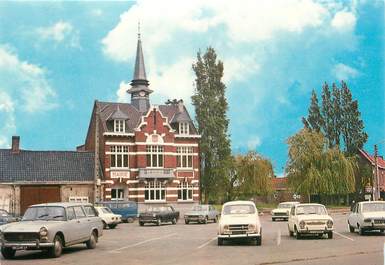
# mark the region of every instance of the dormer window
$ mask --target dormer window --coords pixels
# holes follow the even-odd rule
[[[120,133],[124,133],[125,131],[125,121],[123,120],[114,120],[114,132]]]
[[[189,123],[187,122],[183,122],[179,123],[179,134],[184,135],[188,135],[189,133]]]

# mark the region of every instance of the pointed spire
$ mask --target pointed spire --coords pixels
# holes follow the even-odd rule
[[[137,46],[136,57],[134,74],[132,82],[134,83],[134,81],[139,80],[144,80],[148,83],[146,75],[144,60],[142,48],[141,39],[140,27],[140,23],[138,23],[138,37]]]

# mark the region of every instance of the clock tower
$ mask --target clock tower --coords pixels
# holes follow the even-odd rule
[[[141,40],[139,32],[138,37],[136,56],[135,66],[133,79],[130,84],[131,88],[127,90],[127,93],[131,94],[131,104],[142,113],[146,113],[150,107],[149,95],[153,92],[149,87],[149,81],[147,80],[144,61]]]

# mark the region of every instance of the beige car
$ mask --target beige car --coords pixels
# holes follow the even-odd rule
[[[258,214],[258,212],[254,203],[250,201],[233,201],[223,204],[221,216],[218,227],[218,234],[217,238],[218,242],[218,245],[223,245],[224,241],[234,239],[255,240],[255,244],[259,246],[262,242],[262,229]]]
[[[299,202],[282,202],[281,204],[280,202],[276,209],[273,209],[271,212],[272,220],[273,222],[279,219],[284,220],[288,220],[291,207],[297,204],[299,204]]]
[[[328,214],[326,209],[324,205],[320,204],[312,203],[296,204],[291,208],[288,223],[289,236],[294,236],[298,239],[305,235],[313,235],[324,236],[322,235],[327,234],[329,239],[333,238],[333,220]]]
[[[7,224],[0,227],[0,243],[2,256],[6,259],[13,258],[17,250],[46,250],[50,257],[59,257],[62,253],[63,247],[85,243],[89,249],[95,248],[99,237],[103,234],[103,226],[101,218],[97,216],[97,213],[92,205],[87,203],[48,203],[29,206],[20,222]]]

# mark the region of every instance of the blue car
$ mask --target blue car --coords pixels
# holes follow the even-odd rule
[[[122,216],[121,218],[123,222],[132,222],[137,218],[138,214],[138,207],[136,202],[130,201],[103,201],[96,204],[101,205],[110,208],[113,213],[118,214]]]

